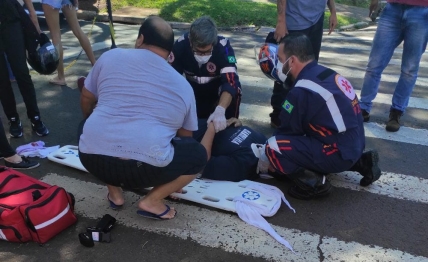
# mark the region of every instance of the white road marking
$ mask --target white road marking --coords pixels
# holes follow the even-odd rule
[[[428,146],[428,130],[424,129],[417,129],[403,126],[400,128],[400,132],[388,132],[385,130],[385,126],[377,123],[370,122],[368,123],[364,123],[365,135],[367,137],[376,138],[386,140],[406,143],[419,145]],[[272,111],[271,107],[265,106],[260,106],[251,104],[241,103],[240,108],[240,120],[248,120],[255,121],[263,123],[270,123],[269,113]]]
[[[240,81],[243,88],[248,87],[246,86],[265,88],[271,90],[273,89],[273,80],[270,79],[264,76],[262,77],[243,75],[238,72]],[[424,109],[428,108],[427,104],[428,100],[427,98],[422,98],[410,97],[409,103],[408,107],[418,108],[422,108]],[[374,101],[372,102],[378,103],[382,103],[391,104],[392,99],[392,95],[388,94],[378,93]],[[398,75],[386,75],[386,74],[382,76],[381,84],[384,82],[393,83],[397,83],[398,79]],[[428,85],[428,78],[419,77],[417,81],[417,85],[421,86]],[[352,72],[353,75],[360,74],[362,78],[364,76],[364,72],[359,69]],[[249,61],[252,59],[248,59],[247,63],[253,66],[257,66],[254,61]],[[344,76],[349,79],[351,78],[342,72],[340,72],[344,70],[337,69],[337,72],[339,72]],[[354,86],[356,92],[359,97],[361,90]],[[358,73],[354,72],[358,70]],[[330,68],[334,69],[333,67]]]
[[[330,62],[336,62],[339,58],[343,59],[343,53],[337,53],[327,52],[321,51],[320,55],[320,59],[321,63],[326,61],[333,60]],[[360,62],[364,63],[364,66],[367,64],[369,58],[368,54],[367,56],[363,56],[360,54],[346,54],[346,59],[343,61],[350,62],[348,61],[356,62]],[[388,65],[401,66],[401,59],[398,59],[392,58],[388,64]],[[420,64],[420,68],[427,68],[428,66],[428,62],[422,61],[421,60]],[[365,66],[360,70],[365,70]]]
[[[177,217],[169,221],[155,221],[139,217],[136,213],[137,208],[136,204],[140,198],[136,193],[125,192],[126,205],[122,211],[114,211],[108,208],[106,199],[107,191],[105,187],[100,185],[54,174],[49,174],[42,179],[45,183],[60,185],[76,196],[76,213],[85,217],[96,219],[108,213],[115,217],[120,223],[126,226],[170,236],[174,236],[183,239],[191,239],[206,247],[220,248],[229,252],[234,252],[277,261],[319,261],[320,252],[330,261],[428,261],[428,258],[412,255],[403,251],[388,249],[372,245],[364,245],[354,242],[347,242],[329,237],[323,237],[313,233],[277,226],[273,226],[276,231],[290,241],[294,248],[300,254],[296,255],[279,244],[263,231],[248,225],[239,219],[237,215],[228,213],[220,212],[181,203],[171,203],[178,211]],[[292,219],[293,214],[291,210],[287,215]]]
[[[363,191],[386,196],[399,199],[408,200],[421,203],[428,203],[428,179],[387,172],[383,172],[379,180],[367,187],[363,187],[359,186],[359,182],[362,176],[355,172],[348,171],[335,174],[330,174],[329,176],[332,186],[345,188],[357,191]]]

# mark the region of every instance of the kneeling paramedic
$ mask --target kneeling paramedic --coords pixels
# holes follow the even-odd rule
[[[304,34],[290,34],[281,41],[277,51],[277,70],[282,79],[289,77],[293,84],[282,105],[280,116],[281,124],[273,137],[269,138],[265,145],[260,146],[266,155],[262,157],[270,163],[270,169],[289,177],[295,184],[289,191],[290,196],[301,199],[309,199],[324,196],[330,193],[332,188],[324,174],[346,171],[355,171],[360,173],[363,177],[360,182],[360,186],[367,186],[379,179],[381,172],[378,166],[378,155],[376,151],[368,151],[364,153],[365,143],[364,127],[357,96],[350,82],[333,70],[320,65],[316,62],[310,41]]]
[[[228,39],[217,35],[217,29],[213,20],[206,15],[195,20],[192,24],[189,32],[178,38],[174,45],[173,50],[169,57],[169,62],[180,74],[184,73],[186,78],[191,85],[195,94],[198,119],[204,118],[214,123],[215,131],[218,132],[225,129],[227,125],[225,120],[233,117],[238,118],[241,99],[241,85],[237,74],[236,61],[233,49]]]

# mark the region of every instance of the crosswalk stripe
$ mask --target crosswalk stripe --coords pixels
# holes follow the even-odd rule
[[[333,186],[338,187],[345,188],[357,191],[361,191],[373,193],[399,199],[408,200],[421,203],[428,203],[428,179],[387,172],[383,172],[379,180],[367,187],[363,187],[359,186],[359,182],[362,176],[355,172],[347,171],[335,174],[330,174],[329,178]]]
[[[339,63],[333,62],[332,64],[328,64],[328,68],[329,67],[336,71],[350,80],[353,78],[360,79],[364,79],[365,71],[365,65],[361,67],[356,66],[351,69],[343,62]],[[245,80],[245,75],[240,74],[239,69],[248,66],[258,69],[259,68],[254,58],[237,57],[237,61],[238,69],[238,74],[240,75],[240,79]],[[396,84],[399,78],[400,68],[398,67],[395,74],[383,73],[380,85],[384,83],[391,83]],[[428,77],[419,76],[416,81],[416,86],[428,86]],[[332,54],[330,59],[337,61],[341,61],[343,54]],[[327,65],[328,61],[323,60],[320,64]],[[264,76],[264,79],[271,82],[273,81]],[[263,76],[263,74],[260,69],[260,75]],[[269,84],[270,87],[274,84]]]
[[[245,92],[245,87],[255,87],[264,88],[269,90],[270,93],[273,88],[273,81],[267,78],[268,77],[263,77],[263,78],[245,75],[239,75],[241,84],[244,88],[243,87],[243,92]],[[428,109],[428,98],[410,97],[408,106],[409,108]],[[388,94],[378,93],[373,103],[386,104],[390,105],[392,100],[392,95]],[[360,98],[361,90],[355,89],[356,93]]]
[[[327,237],[312,233],[278,226],[272,226],[279,234],[289,240],[298,254],[296,255],[281,246],[272,238],[263,231],[253,227],[240,220],[236,214],[225,213],[180,203],[171,203],[178,211],[177,217],[172,220],[159,222],[139,217],[136,213],[137,208],[136,204],[141,197],[135,193],[129,192],[124,193],[127,203],[122,211],[114,211],[108,208],[106,197],[106,188],[96,184],[54,174],[47,174],[42,180],[50,184],[55,184],[65,188],[69,192],[73,193],[76,199],[76,212],[85,217],[96,219],[107,213],[113,216],[122,224],[126,226],[166,235],[178,237],[182,239],[191,239],[204,246],[222,249],[229,252],[235,252],[276,261],[318,261],[320,253],[331,261],[428,261],[425,257],[412,255],[403,251],[384,248],[372,245],[364,245],[354,242],[346,242],[331,237]],[[288,216],[292,217],[293,213],[289,211]],[[112,234],[116,233],[113,229]]]
[[[367,56],[363,56],[360,54],[346,54],[346,62],[360,62],[364,63],[364,66],[367,64],[369,58],[368,54]],[[337,62],[338,56],[342,56],[345,54],[341,53],[331,52],[327,52],[321,51],[319,61],[324,62],[330,59],[335,61],[333,62]],[[401,62],[402,62],[401,58],[399,59],[393,58],[389,61],[388,65],[401,66]],[[420,68],[427,68],[428,66],[428,62],[422,60],[419,65]],[[365,71],[365,67],[364,67],[360,69]]]
[[[375,138],[386,140],[406,143],[411,144],[421,145],[428,146],[428,130],[424,129],[418,129],[407,127],[401,127],[399,132],[389,132],[385,131],[385,126],[377,123],[370,122],[364,124],[365,134],[366,137]],[[269,113],[272,111],[271,107],[255,105],[251,104],[241,103],[240,108],[240,120],[246,120],[255,121],[263,123],[270,123]]]
[[[339,61],[343,62],[344,61],[349,64],[351,62],[364,63],[358,70],[364,71],[367,64],[369,58],[368,53],[365,57],[360,54],[346,54],[346,60],[343,60],[344,53],[339,53],[330,51],[326,51],[322,50],[320,54],[320,58],[319,60],[321,64],[324,63],[335,64]],[[251,66],[257,66],[255,58],[251,57],[249,60],[247,57],[243,57],[239,56],[237,59],[238,68],[245,65],[246,66],[250,65]],[[396,66],[401,67],[402,60],[397,58],[393,58],[389,61],[388,66]],[[421,60],[419,66],[421,69],[428,68],[428,62]],[[398,67],[396,72],[400,72]],[[384,81],[383,77],[381,81]],[[395,75],[390,75],[393,76]]]

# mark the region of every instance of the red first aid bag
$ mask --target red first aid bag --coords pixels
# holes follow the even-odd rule
[[[77,221],[74,211],[74,196],[60,187],[50,185],[31,177],[12,169],[0,167],[0,239],[13,242],[26,242],[32,240],[40,244],[44,243]]]

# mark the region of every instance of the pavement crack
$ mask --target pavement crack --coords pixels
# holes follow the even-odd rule
[[[319,240],[319,242],[317,246],[317,249],[319,253],[319,261],[322,262],[326,259],[325,258],[322,250],[321,247],[320,247],[323,242],[322,243],[323,236],[320,235]]]

